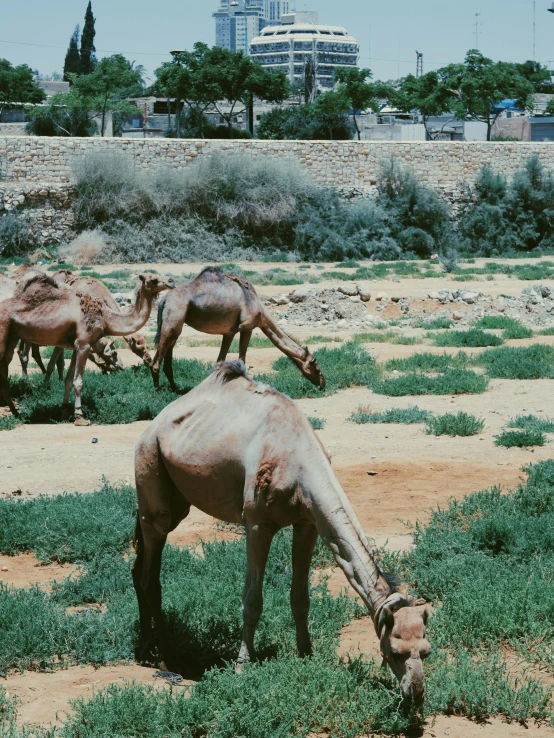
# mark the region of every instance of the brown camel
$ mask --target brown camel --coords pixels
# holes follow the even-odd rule
[[[64,405],[67,406],[72,385],[75,392],[75,425],[86,425],[81,408],[81,393],[84,369],[92,346],[106,335],[119,336],[130,335],[140,329],[150,317],[153,300],[158,293],[174,286],[173,279],[165,280],[154,275],[139,274],[139,286],[133,311],[127,315],[111,310],[102,301],[75,291],[68,285],[58,283],[47,274],[39,273],[21,281],[13,297],[0,303],[0,389],[4,400],[16,416],[17,412],[9,394],[8,369],[15,347],[20,339],[38,345],[54,346],[74,351],[65,384]]]
[[[133,569],[143,643],[147,643],[155,633],[165,662],[172,655],[165,635],[160,582],[160,566],[167,535],[188,515],[191,505],[225,522],[246,525],[247,569],[242,605],[244,626],[237,668],[253,659],[255,630],[262,611],[262,590],[265,566],[273,536],[282,527],[293,526],[291,607],[295,621],[298,652],[305,657],[313,652],[308,629],[310,564],[318,533],[331,550],[337,563],[370,612],[379,639],[383,658],[398,678],[404,697],[420,705],[424,694],[423,660],[431,651],[426,635],[427,612],[419,613],[408,598],[394,592],[376,562],[360,524],[308,420],[288,397],[249,379],[242,361],[218,364],[211,375],[188,394],[167,406],[145,431],[136,445],[135,468],[138,503],[138,516],[135,537],[137,556]]]
[[[201,332],[223,336],[218,362],[224,361],[236,333],[240,333],[239,350],[239,359],[245,361],[249,342],[254,328],[260,328],[274,345],[294,362],[306,378],[321,390],[325,390],[325,380],[315,358],[305,346],[300,346],[278,326],[260,300],[253,286],[241,278],[225,273],[217,267],[207,267],[188,284],[177,288],[160,303],[158,310],[158,329],[155,340],[157,348],[151,367],[155,387],[159,390],[159,373],[162,362],[172,390],[176,391],[172,365],[173,349],[182,331],[184,323]]]

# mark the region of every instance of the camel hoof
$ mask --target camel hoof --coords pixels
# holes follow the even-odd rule
[[[81,416],[76,416],[75,418],[74,425],[79,427],[83,427],[90,426],[90,421]]]
[[[246,662],[237,662],[235,666],[235,674],[238,675],[242,674],[244,670]]]

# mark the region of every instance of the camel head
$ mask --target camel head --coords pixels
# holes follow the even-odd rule
[[[376,617],[376,627],[380,642],[380,647],[383,663],[388,665],[399,681],[405,704],[408,705],[412,703],[417,707],[422,705],[424,700],[424,684],[423,661],[431,652],[431,647],[426,637],[426,626],[429,615],[428,607],[421,613],[414,608],[411,600],[399,594],[394,594],[383,604]]]
[[[172,289],[176,286],[174,280],[170,278],[163,279],[163,278],[154,274],[139,274],[138,279],[139,277],[140,283],[139,288],[147,293],[147,294],[154,295],[168,289]]]
[[[142,358],[146,366],[150,367],[152,363],[152,359],[144,335],[140,333],[136,333],[124,338],[132,352],[136,355]]]
[[[303,352],[302,359],[298,365],[302,373],[308,380],[322,391],[325,391],[325,379],[323,374],[320,369],[316,359],[309,351],[307,345],[302,347]]]
[[[69,277],[74,273],[68,269],[63,269],[55,272],[52,276],[57,285],[67,282]]]

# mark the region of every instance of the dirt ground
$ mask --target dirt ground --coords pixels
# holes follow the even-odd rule
[[[352,503],[366,533],[377,545],[403,551],[411,545],[410,523],[426,520],[430,510],[452,498],[495,485],[511,489],[524,478],[523,466],[552,456],[552,444],[533,450],[498,448],[493,440],[510,418],[523,413],[554,417],[554,397],[551,380],[520,381],[492,380],[488,391],[482,395],[391,398],[374,394],[367,388],[352,388],[327,397],[298,401],[305,414],[323,419],[326,423],[319,436],[332,457],[333,468]],[[68,491],[91,492],[106,478],[111,483],[133,483],[133,447],[148,423],[140,422],[127,425],[78,428],[66,424],[21,426],[0,434],[0,496],[25,498]],[[88,696],[112,682],[132,679],[153,685],[153,670],[132,664],[100,668],[74,667],[50,674],[27,673],[11,675],[0,683],[21,701],[19,720],[41,726],[61,722],[72,698]],[[353,424],[347,417],[361,405],[377,410],[415,406],[437,413],[465,410],[485,419],[484,431],[471,439],[427,436],[422,425]],[[508,725],[496,719],[482,726],[458,718],[442,716],[427,725],[424,735],[430,737],[449,735],[453,738],[541,738],[554,735],[552,728]],[[35,558],[29,554],[16,557],[0,556],[0,582],[18,587],[45,585],[70,573],[72,567],[38,566]],[[234,534],[195,509],[169,538],[175,544],[196,544],[200,539],[232,538]],[[378,655],[378,646],[370,619],[361,619],[344,629],[340,653],[361,651]],[[404,279],[391,285],[390,281],[367,283],[375,293],[382,290],[416,296],[444,287],[445,279]],[[481,289],[492,295],[519,294],[526,284],[500,275],[490,282],[463,283],[466,289]],[[442,354],[446,349],[381,343],[365,345],[381,361],[427,350]],[[207,338],[187,328],[174,355],[214,362],[218,349],[212,346],[187,347],[186,338]],[[280,354],[273,348],[249,350],[248,361],[252,373],[269,370]],[[198,265],[153,265],[161,271],[177,275],[198,270]],[[341,572],[332,571],[330,585],[336,593],[347,584]],[[518,346],[540,341],[554,345],[554,337],[512,342]],[[259,291],[270,294],[286,292],[293,288],[262,287]],[[136,358],[124,349],[119,354],[127,366]],[[244,264],[244,268],[267,269],[268,264]],[[10,370],[20,371],[15,361]],[[299,330],[299,338],[310,334]]]

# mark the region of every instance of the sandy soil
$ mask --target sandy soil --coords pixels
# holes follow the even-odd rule
[[[473,396],[387,398],[364,388],[349,389],[328,397],[301,400],[298,404],[307,415],[325,419],[325,428],[318,434],[330,454],[338,478],[352,502],[366,533],[379,545],[402,551],[411,545],[409,522],[427,519],[430,509],[477,490],[497,485],[506,489],[516,486],[525,475],[521,466],[552,456],[552,445],[530,450],[497,448],[493,438],[515,415],[532,413],[554,418],[554,395],[550,380],[523,381],[493,380],[486,394]],[[0,434],[0,496],[21,498],[72,491],[89,492],[97,488],[105,477],[110,483],[133,483],[133,447],[148,423],[143,422],[122,426],[94,426],[79,429],[67,424],[25,426]],[[62,721],[70,700],[82,695],[86,697],[110,683],[130,679],[153,684],[152,671],[131,664],[97,669],[76,666],[53,674],[27,673],[8,677],[7,690],[21,699],[20,721],[40,726]],[[485,419],[484,431],[472,439],[426,436],[422,425],[355,425],[347,417],[361,405],[377,410],[415,406],[437,413],[465,410]],[[464,738],[541,738],[554,735],[552,728],[509,726],[496,719],[483,727],[458,718],[441,716],[427,726],[424,737],[448,736]],[[31,554],[14,557],[0,556],[0,583],[20,587],[43,585],[71,574],[72,567],[40,566]],[[237,533],[195,509],[169,538],[174,545],[193,545],[204,539],[234,539]],[[341,654],[363,652],[378,656],[378,646],[369,618],[352,623],[344,630],[340,650]],[[373,292],[396,292],[417,298],[452,282],[446,277],[428,280],[411,279],[367,283]],[[438,353],[458,351],[454,349],[374,343],[366,346],[381,361],[425,351]],[[519,295],[527,284],[500,275],[490,282],[463,282],[464,289],[480,289],[489,294]],[[213,346],[187,346],[187,339],[202,340],[208,338],[186,328],[175,355],[214,362],[218,349]],[[251,349],[247,357],[252,373],[268,371],[279,354],[277,349]],[[132,268],[137,272],[150,268],[177,275],[198,271],[199,264],[187,265],[140,265]],[[338,593],[347,586],[341,571],[329,570],[331,592]],[[553,336],[512,343],[519,346],[538,341],[554,345]],[[127,366],[137,361],[131,353],[125,350],[118,352]],[[283,293],[293,288],[263,287],[260,293]],[[272,266],[268,264],[248,264],[244,267],[264,271]],[[295,332],[300,339],[309,336],[314,329],[302,328]],[[297,270],[297,265],[278,264],[282,268]],[[316,332],[337,335],[335,328]],[[20,371],[16,362],[12,363],[12,372]],[[112,270],[112,266],[98,268],[100,272]],[[315,267],[303,273],[316,273]]]

